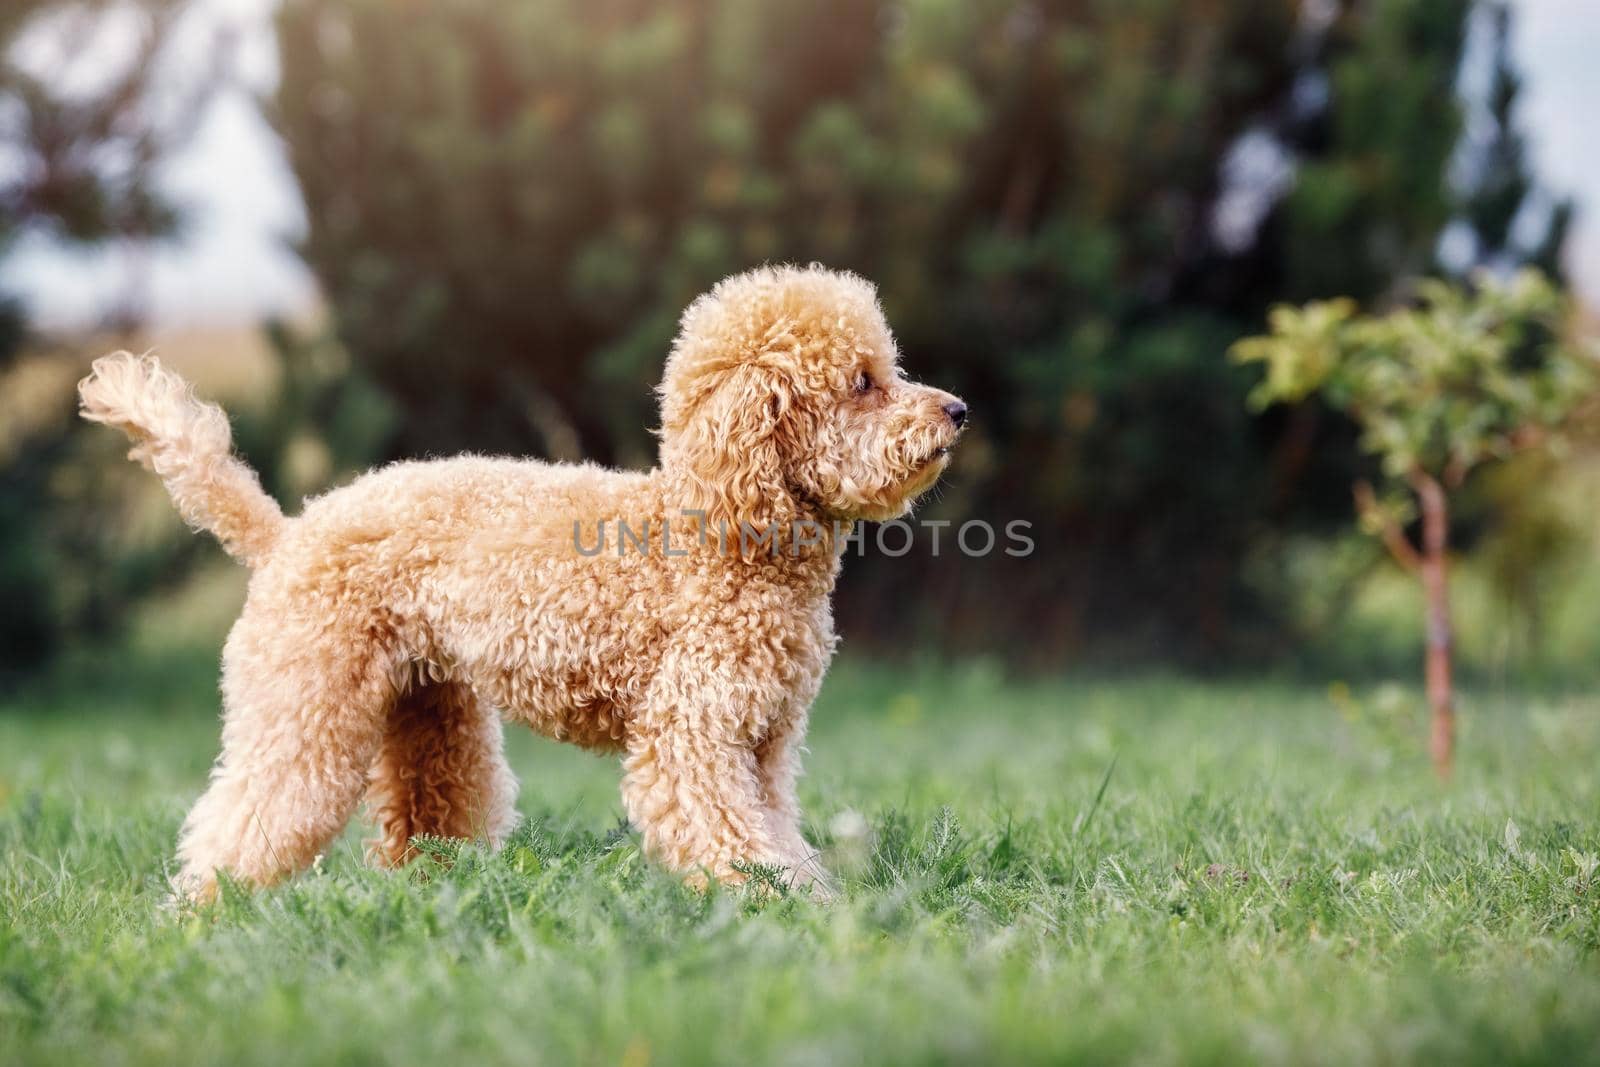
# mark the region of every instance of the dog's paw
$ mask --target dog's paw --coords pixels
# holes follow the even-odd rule
[[[169,882],[165,905],[172,913],[199,908],[215,902],[219,894],[219,884],[215,875],[203,875],[191,872],[185,872],[172,878]]]
[[[794,894],[809,897],[814,903],[831,904],[840,898],[840,890],[834,879],[821,864],[819,855],[812,849],[802,858],[790,864],[786,871],[786,880],[789,891]]]

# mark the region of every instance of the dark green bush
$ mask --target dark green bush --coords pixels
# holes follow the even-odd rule
[[[1456,87],[1472,5],[1466,0],[1389,0],[1305,10],[1293,2],[840,0],[804,4],[693,0],[287,0],[280,17],[283,80],[271,108],[309,209],[302,253],[326,289],[342,339],[360,367],[400,405],[392,454],[478,449],[648,464],[654,383],[680,307],[720,276],[769,260],[821,261],[877,280],[912,373],[963,394],[977,419],[936,511],[950,517],[1031,520],[1038,551],[1030,559],[930,560],[927,552],[857,565],[840,611],[855,630],[994,645],[1022,635],[1043,656],[1123,637],[1141,652],[1216,652],[1272,618],[1269,586],[1245,583],[1243,559],[1269,554],[1284,530],[1346,517],[1353,450],[1348,426],[1315,410],[1252,417],[1240,403],[1250,380],[1224,358],[1229,342],[1256,329],[1269,302],[1341,293],[1368,300],[1434,263],[1442,232],[1455,219],[1478,237],[1465,259],[1520,255],[1497,220],[1527,192],[1506,100],[1486,124],[1491,142],[1466,144]]]

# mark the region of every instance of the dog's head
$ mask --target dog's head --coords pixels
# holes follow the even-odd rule
[[[686,309],[661,383],[663,466],[688,475],[712,524],[761,526],[807,516],[828,520],[887,519],[901,515],[940,477],[966,417],[966,405],[947,392],[908,381],[899,371],[897,349],[870,283],[854,274],[788,266],[759,269],[724,280]]]

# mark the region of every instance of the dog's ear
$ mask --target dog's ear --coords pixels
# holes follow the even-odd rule
[[[671,441],[671,461],[687,474],[697,499],[688,506],[705,510],[708,532],[714,537],[725,528],[730,546],[739,544],[741,525],[750,525],[758,538],[770,530],[781,540],[798,510],[785,474],[787,431],[785,418],[793,399],[786,374],[778,368],[748,362],[726,368],[681,424]]]

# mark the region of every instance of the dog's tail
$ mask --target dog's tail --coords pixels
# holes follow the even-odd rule
[[[196,399],[188,382],[164,368],[154,357],[118,352],[93,361],[91,374],[78,384],[83,418],[120,428],[135,444],[128,455],[161,476],[182,517],[193,527],[212,532],[230,554],[248,564],[258,563],[271,551],[285,520],[279,507],[264,491],[256,474],[233,454],[229,419],[219,406]]]

